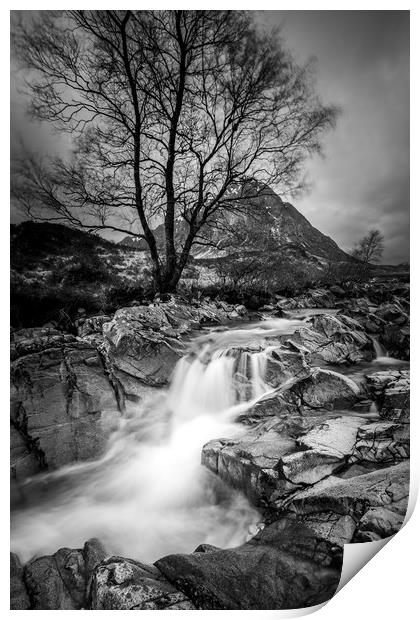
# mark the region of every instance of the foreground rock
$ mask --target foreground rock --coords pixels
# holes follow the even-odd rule
[[[262,609],[291,609],[315,605],[326,601],[333,596],[340,580],[342,557],[342,550],[322,536],[315,535],[313,531],[297,523],[284,519],[269,526],[247,543],[237,548],[184,555],[170,555],[154,563],[168,580],[187,595],[198,609]]]
[[[332,477],[294,495],[292,499],[278,503],[280,508],[321,535],[327,536],[330,541],[340,545],[351,542],[359,542],[376,540],[393,535],[401,528],[407,509],[409,490],[409,465],[407,461],[391,467],[345,479]]]
[[[17,609],[26,608],[43,610],[58,609],[65,609],[70,610],[86,608],[89,603],[92,573],[96,567],[106,556],[106,551],[97,539],[91,539],[85,543],[83,549],[71,549],[65,548],[58,550],[53,556],[43,556],[30,561],[24,568],[21,575],[17,557],[11,553],[11,609]]]
[[[27,592],[23,577],[23,569],[19,560],[16,554],[10,552],[10,609],[14,610],[25,609],[30,609],[30,603],[29,596]]]
[[[195,609],[195,607],[185,595],[168,582],[159,570],[152,566],[145,565],[133,560],[117,557],[110,557],[97,567],[92,578],[90,609],[103,610],[160,610],[164,609],[181,610]]]
[[[18,479],[44,469],[52,469],[71,462],[93,458],[102,452],[110,432],[119,418],[119,405],[114,387],[111,382],[98,351],[88,343],[77,340],[73,336],[60,334],[54,330],[34,329],[13,333],[13,361],[11,365],[11,476]]]

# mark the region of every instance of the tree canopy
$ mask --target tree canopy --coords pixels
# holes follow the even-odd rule
[[[194,244],[205,243],[205,229],[217,225],[217,211],[242,209],[249,197],[242,192],[249,179],[257,179],[256,188],[269,184],[284,191],[301,186],[305,156],[320,151],[320,136],[334,124],[338,109],[322,104],[315,92],[311,65],[298,66],[285,48],[277,31],[268,31],[257,24],[252,13],[232,11],[96,11],[41,12],[33,19],[24,19],[14,27],[13,43],[18,59],[27,72],[27,90],[30,97],[30,115],[72,135],[74,147],[70,155],[45,159],[26,153],[15,162],[12,177],[12,195],[36,219],[66,223],[93,231],[112,230],[143,237],[149,248],[156,286],[159,291],[174,291]],[[164,244],[158,243],[154,230],[158,223],[164,225]]]

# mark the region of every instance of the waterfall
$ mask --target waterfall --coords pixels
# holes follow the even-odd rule
[[[118,430],[111,436],[107,450],[99,460],[66,466],[55,472],[39,475],[20,486],[26,502],[12,512],[11,547],[25,562],[34,555],[52,553],[62,546],[80,548],[89,537],[99,537],[110,552],[149,562],[170,553],[191,553],[200,542],[223,547],[236,546],[245,541],[260,519],[259,514],[241,493],[229,488],[201,465],[201,448],[210,439],[238,436],[245,428],[234,422],[240,413],[269,391],[265,381],[267,359],[265,337],[292,332],[300,322],[281,319],[263,324],[211,333],[197,339],[191,345],[191,351],[177,363],[168,391],[158,390],[139,405],[131,405],[122,419]]]
[[[376,339],[372,337],[372,342],[374,347],[375,355],[376,359],[388,358],[388,353],[381,343]]]

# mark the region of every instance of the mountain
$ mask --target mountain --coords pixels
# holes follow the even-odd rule
[[[329,263],[353,262],[353,258],[339,248],[335,241],[315,228],[292,204],[285,202],[270,188],[251,180],[233,190],[229,196],[230,201],[234,206],[230,209],[224,208],[217,211],[217,221],[203,229],[201,243],[193,246],[192,254],[196,262],[210,264],[215,261],[259,256],[283,262],[290,260],[293,264],[299,263],[301,270],[322,271]],[[129,247],[144,251],[147,247],[144,240],[131,237],[126,237],[118,243]],[[185,222],[181,220],[177,223],[175,245],[181,248],[187,232]],[[159,247],[164,247],[164,228],[161,224],[153,230]],[[235,197],[238,203],[231,201]]]

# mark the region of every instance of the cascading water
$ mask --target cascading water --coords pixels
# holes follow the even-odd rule
[[[377,339],[373,338],[372,338],[375,354],[376,359],[388,358],[388,354],[386,350],[383,346]]]
[[[150,562],[168,553],[193,551],[198,544],[206,542],[223,547],[239,545],[254,531],[260,518],[258,513],[240,493],[228,488],[210,472],[200,465],[202,446],[211,439],[236,436],[244,431],[234,421],[238,414],[254,403],[269,390],[265,382],[266,358],[263,344],[264,338],[293,332],[301,322],[281,319],[242,329],[213,332],[192,342],[192,352],[180,360],[175,369],[169,390],[156,393],[137,407],[131,407],[121,420],[120,428],[111,436],[105,456],[95,461],[68,466],[49,474],[37,476],[21,485],[21,504],[12,511],[11,548],[25,561],[36,554],[54,553],[60,546],[81,547],[89,537],[99,537],[110,552]]]

